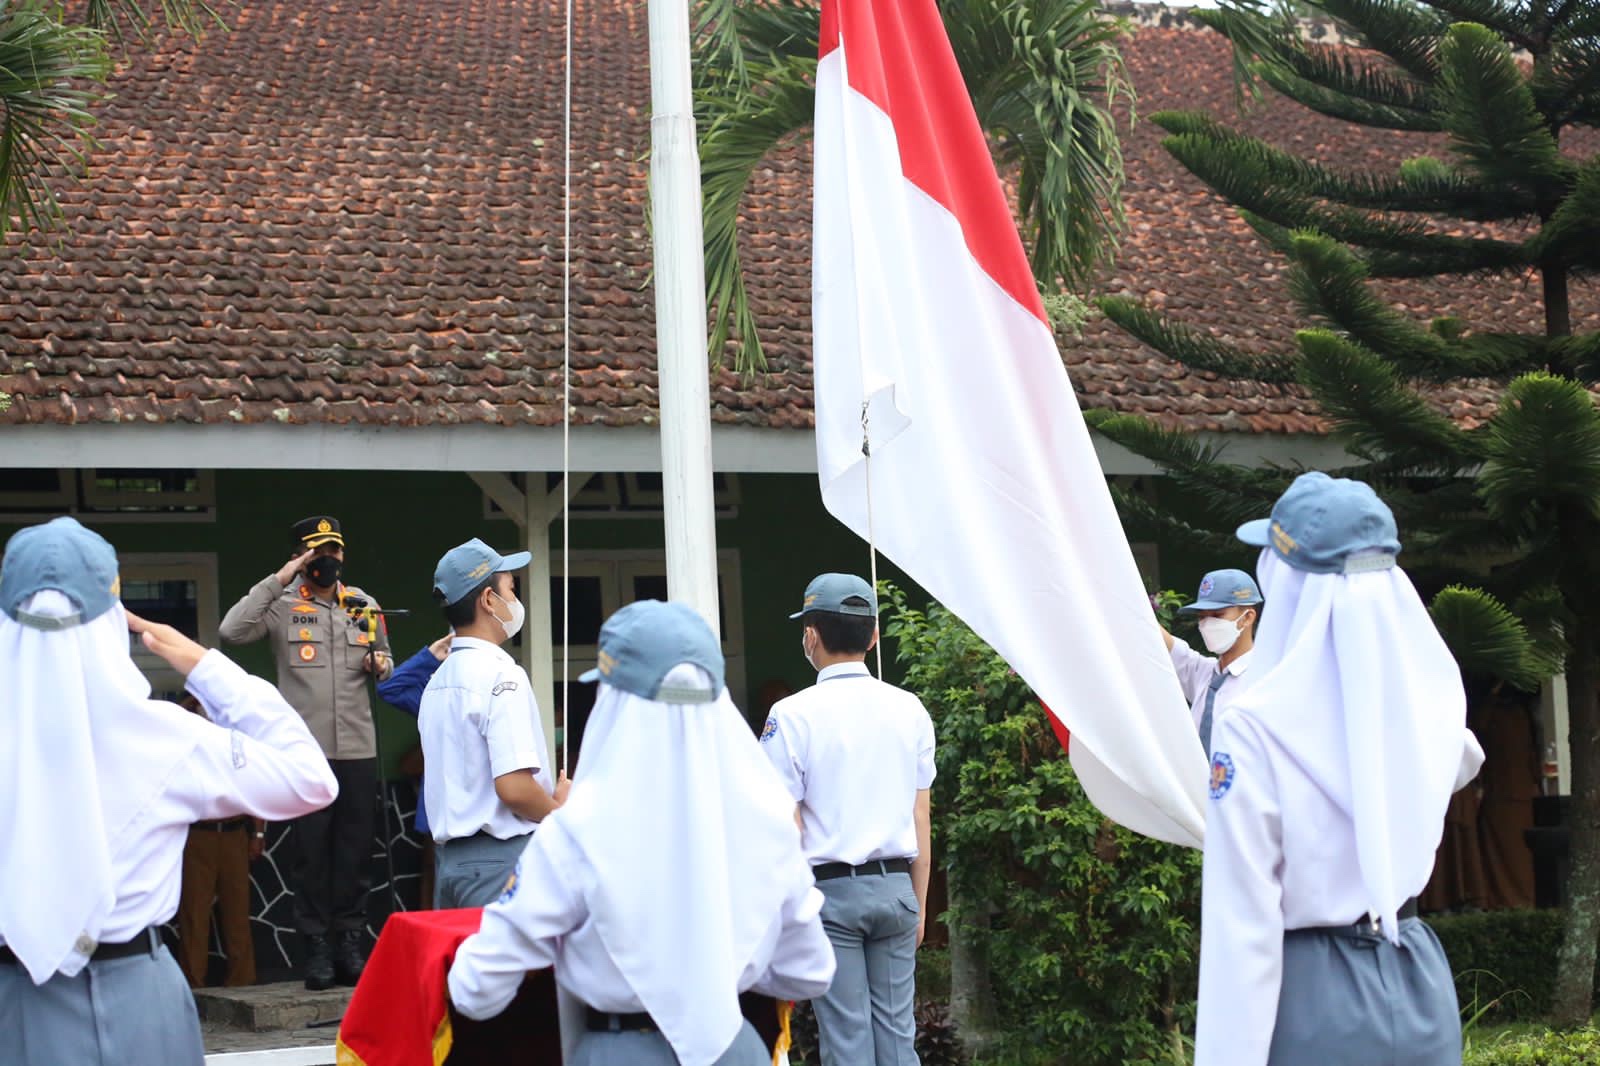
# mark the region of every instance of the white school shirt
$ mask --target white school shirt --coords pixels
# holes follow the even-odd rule
[[[823,668],[815,685],[774,704],[761,736],[762,745],[802,812],[802,849],[812,866],[836,861],[856,866],[875,859],[914,858],[919,854],[914,815],[915,792],[931,787],[935,774],[935,735],[930,715],[915,695],[873,678],[864,663],[848,662]]]
[[[1231,713],[1214,715],[1211,799],[1206,825],[1202,894],[1202,942],[1199,987],[1200,1014],[1194,1066],[1266,1066],[1281,988],[1283,936],[1286,930],[1352,924],[1366,917],[1367,898],[1360,870],[1353,822],[1250,717]],[[1482,751],[1471,733],[1463,729],[1462,765],[1456,788],[1464,787],[1482,761]],[[1413,897],[1426,887],[1425,882],[1402,887]]]
[[[270,683],[250,675],[217,650],[209,650],[189,674],[185,688],[201,701],[214,728],[206,729],[195,748],[170,776],[168,784],[120,836],[111,841],[111,872],[117,899],[99,934],[100,943],[126,943],[149,927],[172,920],[179,903],[183,851],[192,822],[248,815],[271,821],[288,821],[327,807],[337,797],[338,787],[330,766],[302,718]]]
[[[1203,716],[1208,689],[1218,670],[1217,659],[1197,652],[1184,641],[1175,637],[1169,653],[1185,696],[1191,703],[1191,713],[1198,730]],[[1213,733],[1215,730],[1215,709],[1223,707],[1226,696],[1239,684],[1253,654],[1253,650],[1242,654],[1229,664],[1227,672],[1230,676],[1218,688],[1214,711]]]
[[[519,770],[530,770],[547,793],[555,791],[537,706],[528,676],[518,663],[499,646],[477,638],[455,637],[447,658],[430,680],[421,698],[418,718],[426,772],[424,776],[425,801],[432,838],[439,843],[470,837],[482,831],[502,841],[528,834],[538,825],[506,808],[494,789],[495,777]]]
[[[539,830],[522,855],[513,884],[497,901],[485,908],[479,931],[463,942],[448,973],[449,998],[466,1017],[479,1020],[499,1014],[512,1002],[527,972],[554,965],[557,983],[592,1008],[607,1013],[638,1013],[644,1009],[607,951],[585,900],[596,896],[594,871],[557,818]],[[738,992],[750,990],[779,999],[806,1000],[821,995],[831,985],[835,959],[820,920],[822,896],[812,885],[800,885],[781,907],[738,982]]]

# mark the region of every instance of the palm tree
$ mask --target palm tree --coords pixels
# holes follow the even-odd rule
[[[1132,91],[1116,44],[1126,25],[1104,14],[1096,0],[939,0],[939,7],[980,122],[988,133],[997,165],[1016,190],[1018,217],[1036,276],[1047,294],[1083,289],[1114,252],[1123,217],[1120,200],[1123,173],[1114,112],[1120,100],[1131,105]],[[736,367],[747,374],[765,367],[756,320],[748,303],[738,240],[739,206],[754,171],[771,152],[808,129],[814,112],[813,91],[821,11],[813,0],[701,0],[697,32],[696,95],[702,173],[708,303],[712,311],[711,354],[718,361],[736,335]]]
[[[155,7],[164,26],[198,36],[208,23],[218,22],[216,11],[203,0],[88,0],[81,25],[62,20],[60,5],[52,0],[0,0],[0,239],[12,229],[50,228],[61,216],[53,184],[80,170],[86,153],[94,142],[88,130],[109,69],[107,42],[123,45],[131,35],[146,40],[156,25]]]

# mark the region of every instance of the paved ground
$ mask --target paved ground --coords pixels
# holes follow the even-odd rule
[[[300,982],[288,982],[235,989],[211,988],[196,990],[195,997],[201,1020],[207,1054],[261,1051],[271,1049],[332,1046],[337,1034],[337,1024],[348,1004],[352,990],[344,987],[321,992],[308,992]]]

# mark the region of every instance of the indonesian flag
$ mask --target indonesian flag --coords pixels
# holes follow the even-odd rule
[[[1170,842],[1200,845],[1208,767],[1046,317],[1007,201],[933,0],[823,0],[815,119],[814,385],[820,482],[828,511],[880,550],[1006,658],[1070,734],[1069,757],[1089,796],[1105,814],[1135,831]],[[871,466],[863,457],[865,413]]]

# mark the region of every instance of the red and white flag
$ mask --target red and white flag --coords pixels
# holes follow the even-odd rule
[[[1090,798],[1113,820],[1151,837],[1195,846],[1202,840],[1206,761],[1049,325],[1008,204],[933,0],[823,0],[815,115],[814,384],[820,481],[826,509],[865,539],[869,531],[868,464],[862,455],[864,407],[870,436],[871,530],[878,549],[996,649],[1070,731],[1069,757]]]

